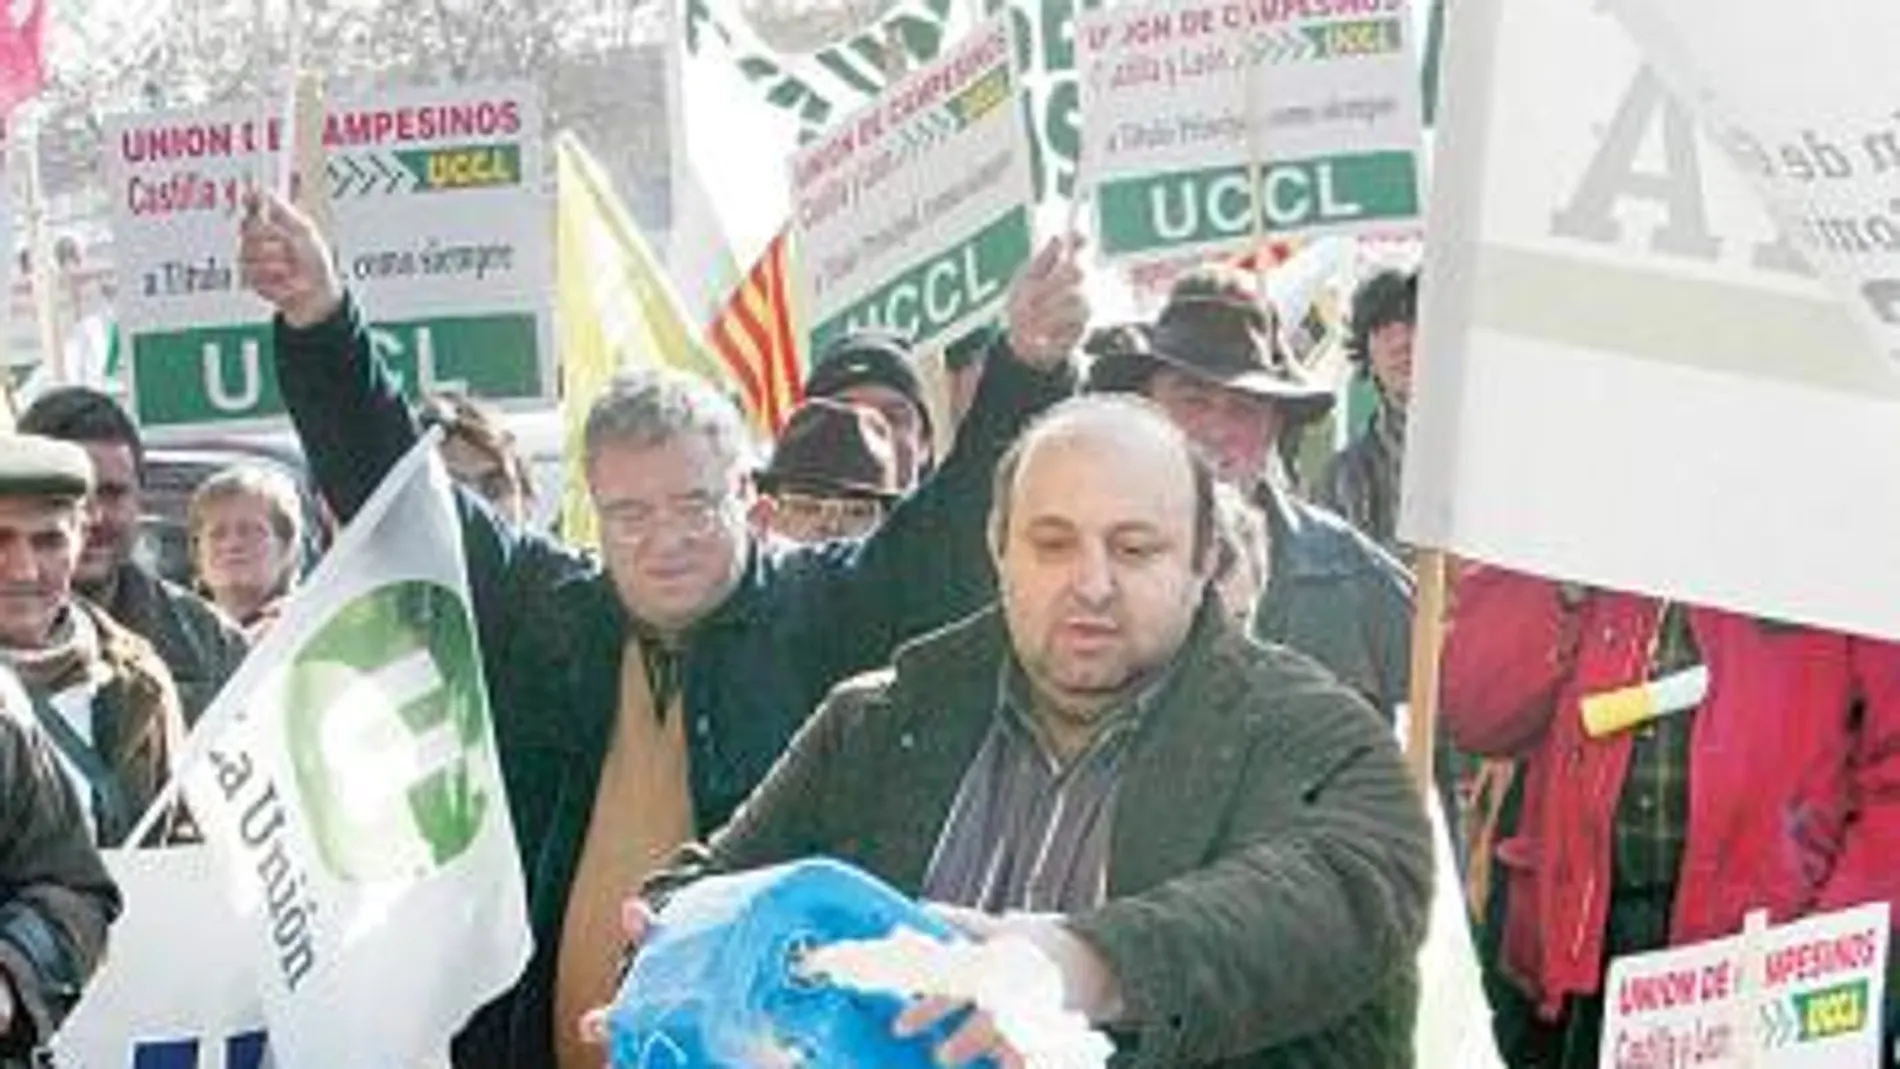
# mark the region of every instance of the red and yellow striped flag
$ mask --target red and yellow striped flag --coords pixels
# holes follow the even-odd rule
[[[781,230],[727,301],[708,331],[708,344],[719,357],[732,381],[738,385],[749,416],[773,437],[802,399],[803,369],[786,278],[787,231]]]

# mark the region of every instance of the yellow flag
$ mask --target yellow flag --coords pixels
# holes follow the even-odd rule
[[[627,365],[667,365],[704,377],[729,393],[732,388],[717,362],[703,349],[664,270],[594,158],[570,132],[557,138],[557,317],[565,428],[565,474],[561,522],[563,539],[575,545],[598,546],[598,533],[583,471],[583,432],[589,407],[617,370]]]

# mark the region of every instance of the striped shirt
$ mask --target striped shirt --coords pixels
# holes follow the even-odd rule
[[[1065,763],[1049,746],[1035,724],[1030,686],[1019,665],[1011,658],[1000,673],[996,720],[964,776],[936,846],[924,882],[925,898],[991,912],[1015,910],[1072,913],[1094,908],[1104,903],[1115,796],[1125,753],[1166,686],[1168,672],[1123,705],[1108,711],[1085,749]]]

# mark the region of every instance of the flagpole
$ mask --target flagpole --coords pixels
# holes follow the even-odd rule
[[[1259,62],[1250,61],[1244,73],[1244,116],[1248,148],[1248,184],[1252,208],[1250,253],[1253,261],[1257,297],[1264,303],[1268,301],[1268,267],[1265,254],[1267,232],[1263,186],[1264,166],[1258,95]],[[1276,322],[1276,330],[1285,326]]]
[[[1449,562],[1443,549],[1421,549],[1415,563],[1417,586],[1411,641],[1410,682],[1404,756],[1419,789],[1429,803],[1435,784],[1434,751],[1440,682],[1440,661],[1444,642]]]
[[[271,166],[277,156],[272,142],[273,122],[276,117],[273,113],[273,99],[269,76],[270,69],[268,44],[270,40],[269,0],[254,0],[254,40],[257,44],[256,114],[253,120],[256,130],[253,146],[252,173],[252,188],[261,194],[274,188]],[[287,132],[279,130],[278,137],[288,136]]]
[[[31,254],[31,285],[42,357],[54,386],[70,382],[63,333],[58,314],[55,255],[50,232],[39,149],[42,116],[36,108],[21,140],[25,172],[26,206]]]
[[[1066,235],[1073,236],[1078,234],[1082,218],[1083,202],[1088,193],[1085,181],[1087,177],[1088,145],[1088,138],[1084,130],[1077,141],[1077,151],[1075,168],[1065,222]],[[1014,35],[1012,31],[1011,38],[1012,48],[1014,43]]]

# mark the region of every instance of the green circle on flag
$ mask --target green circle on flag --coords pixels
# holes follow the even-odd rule
[[[494,778],[486,700],[472,622],[464,600],[452,589],[430,582],[404,580],[363,593],[341,608],[300,648],[292,664],[284,693],[287,738],[301,807],[325,867],[340,881],[367,883],[419,879],[452,862],[472,845],[500,793]]]

